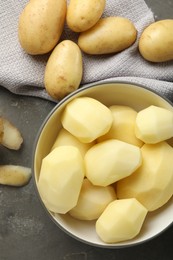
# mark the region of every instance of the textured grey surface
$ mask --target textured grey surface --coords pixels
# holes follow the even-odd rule
[[[173,234],[173,225],[158,237],[144,244],[138,245],[133,248],[119,249],[114,250],[97,248],[79,242],[67,235],[52,223],[42,207],[37,197],[33,183],[33,179],[27,186],[20,188],[16,188],[0,186],[0,260],[66,260],[126,260],[130,259],[137,260],[169,260],[173,259],[173,250],[172,246]],[[5,116],[18,126],[22,133],[25,141],[21,151],[10,151],[4,148],[0,147],[0,164],[8,163],[19,164],[31,167],[31,159],[34,141],[40,126],[49,112],[55,106],[51,102],[37,98],[17,96],[0,87],[0,114]],[[155,14],[156,19],[160,19],[173,18],[173,0],[146,0],[146,2]]]

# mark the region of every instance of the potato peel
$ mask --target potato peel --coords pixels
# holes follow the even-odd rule
[[[2,141],[4,129],[3,124],[3,120],[0,116],[0,144]]]
[[[30,168],[17,165],[1,165],[0,168],[0,184],[14,186],[23,186],[27,184],[30,181],[31,177],[31,170]]]
[[[3,124],[3,133],[1,137],[1,144],[7,148],[10,149],[15,150],[19,150],[23,142],[23,138],[19,130],[8,120],[4,118],[0,118]]]

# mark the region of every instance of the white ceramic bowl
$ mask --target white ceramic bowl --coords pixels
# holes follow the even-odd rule
[[[130,83],[114,82],[111,81],[103,84],[91,84],[79,89],[68,96],[58,103],[48,116],[42,126],[37,137],[34,151],[33,162],[33,173],[37,191],[38,193],[37,184],[42,160],[49,152],[61,126],[60,121],[61,114],[68,102],[73,99],[80,96],[88,96],[97,99],[108,106],[115,104],[127,105],[132,107],[138,111],[150,105],[160,106],[173,111],[173,105],[169,101],[148,89],[143,86],[135,85]],[[75,219],[68,215],[54,214],[45,208],[44,203],[43,206],[54,223],[70,235],[75,238],[86,243],[99,247],[112,248],[116,248],[135,245],[146,241],[158,235],[173,223],[173,197],[167,204],[158,210],[148,214],[142,230],[138,236],[131,240],[114,244],[106,244],[98,238],[95,229],[95,221],[80,221]],[[169,142],[173,145],[173,139]]]

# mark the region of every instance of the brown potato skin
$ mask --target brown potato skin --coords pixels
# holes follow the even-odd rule
[[[100,18],[105,8],[106,0],[82,0],[84,1],[78,0],[70,0],[70,2],[67,9],[67,15],[66,20],[68,25],[70,29],[76,32],[80,32],[88,30],[90,28],[95,25]]]
[[[79,87],[82,78],[83,72],[83,66],[81,50],[76,43],[70,40],[64,40],[57,45],[52,52],[50,56],[46,65],[44,78],[44,82],[46,90],[51,97],[56,100],[59,100],[63,98],[67,95],[75,90]]]
[[[34,55],[45,54],[52,50],[58,42],[64,28],[66,12],[67,5],[65,0],[44,0],[40,1],[36,0],[31,0],[26,6],[22,12],[19,18],[18,31],[18,36],[21,47],[29,54]]]
[[[78,40],[78,44],[82,51],[88,54],[95,54],[93,55],[105,54],[116,53],[121,51],[129,47],[135,42],[137,35],[137,31],[134,25],[129,19],[122,17],[105,17],[107,18],[102,18],[90,29],[84,32],[80,33]]]
[[[143,58],[151,62],[164,62],[168,61],[173,60],[173,19],[164,19],[166,20],[161,20],[153,23],[148,26],[143,32],[139,40],[139,51]]]

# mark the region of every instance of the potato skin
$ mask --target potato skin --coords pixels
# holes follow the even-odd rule
[[[80,46],[81,50],[88,54],[96,54],[94,55],[103,54],[116,53],[121,51],[129,47],[135,42],[137,35],[137,31],[135,27],[132,22],[128,19],[123,17],[106,17],[108,18],[103,18],[98,21],[95,26],[94,26],[90,29],[80,34],[78,40],[78,45]]]
[[[47,91],[51,97],[57,100],[61,99],[78,88],[80,84],[82,78],[83,70],[82,55],[80,50],[77,44],[70,40],[64,40],[57,45],[52,52],[49,58],[46,66],[44,79],[45,87]]]
[[[67,5],[65,0],[44,0],[40,1],[36,0],[31,0],[26,6],[22,12],[19,18],[18,31],[18,35],[21,46],[27,53],[34,55],[43,54],[47,53],[53,49],[59,40],[63,30],[65,21],[66,11]]]
[[[85,1],[77,0],[70,0],[69,7],[68,5],[67,12],[67,18],[66,16],[67,23],[70,29],[76,32],[81,32],[87,30],[96,24],[97,22],[100,18],[104,10],[106,1],[104,0],[83,0]]]
[[[153,23],[146,28],[143,32],[140,38],[139,43],[139,51],[143,58],[149,61],[154,62],[163,62],[173,60],[173,19],[164,19],[166,20],[161,20]]]

